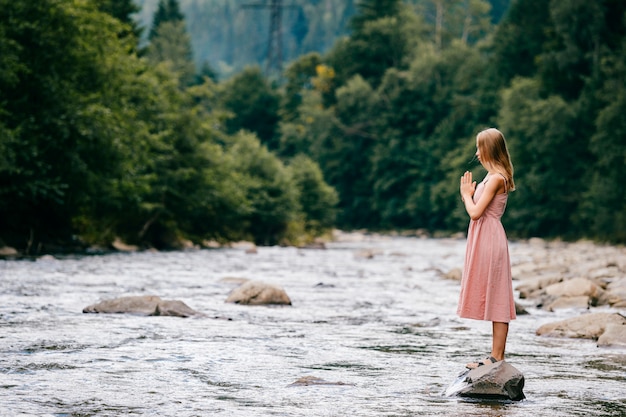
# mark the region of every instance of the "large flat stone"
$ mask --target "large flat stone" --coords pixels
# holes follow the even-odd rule
[[[147,295],[145,296],[128,296],[107,300],[88,306],[83,309],[83,313],[116,314],[123,314],[121,313],[149,316],[172,316],[179,317],[202,316],[203,314],[194,310],[181,301],[177,300],[164,300],[157,296]]]
[[[612,323],[622,325],[626,324],[626,318],[618,313],[600,312],[598,313],[591,313],[555,322],[544,324],[537,329],[536,334],[540,336],[580,338],[597,340],[605,331],[607,325]]]

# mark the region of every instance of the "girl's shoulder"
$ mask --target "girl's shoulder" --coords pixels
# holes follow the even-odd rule
[[[489,172],[484,180],[485,185],[490,182],[490,187],[495,188],[498,193],[501,191],[506,194],[507,190],[507,181],[503,174],[495,172],[493,173]]]
[[[505,178],[502,174],[495,172],[489,172],[485,177],[483,181],[484,182],[492,181],[493,182],[499,183],[503,183],[507,180]]]

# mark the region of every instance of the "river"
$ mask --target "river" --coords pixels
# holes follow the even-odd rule
[[[329,243],[326,250],[260,246],[257,255],[234,249],[125,253],[51,259],[0,261],[0,416],[468,416],[626,416],[626,350],[598,349],[593,341],[537,337],[534,332],[541,324],[576,315],[572,311],[550,312],[528,307],[529,313],[511,323],[506,360],[525,374],[527,399],[519,402],[474,402],[441,395],[469,361],[485,356],[490,348],[490,323],[460,319],[455,315],[459,283],[441,278],[440,273],[462,265],[465,240],[378,237]],[[106,298],[148,294],[183,301],[209,318],[143,317],[128,315],[82,314],[82,308]],[[283,286],[294,304],[288,307],[253,307],[224,303],[233,287],[223,280],[230,277],[260,280]],[[293,383],[304,377],[320,378],[329,384],[301,386]],[[372,259],[357,256],[360,250],[373,251]]]

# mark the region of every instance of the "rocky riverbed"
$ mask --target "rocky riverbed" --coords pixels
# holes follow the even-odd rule
[[[598,340],[603,336],[608,326],[610,331],[601,341],[600,345],[606,347],[626,347],[626,319],[622,314],[626,312],[626,247],[601,245],[590,242],[579,242],[571,243],[534,238],[527,241],[513,243],[510,248],[514,289],[518,298],[518,312],[526,313],[524,307],[541,309],[552,312],[559,310],[567,313],[572,317],[565,322],[560,323],[561,331],[548,331],[546,327],[537,330],[538,335],[580,338]],[[460,280],[462,268],[459,266],[443,273],[443,277]],[[591,313],[603,311],[609,307],[613,313]]]
[[[513,246],[512,257],[516,260],[512,268],[513,276],[516,281],[515,289],[524,305],[532,306],[550,311],[563,310],[570,312],[571,318],[560,324],[562,332],[550,332],[538,327],[537,334],[542,335],[587,338],[600,341],[599,346],[626,348],[626,319],[623,315],[626,311],[626,247],[600,245],[589,242],[566,243],[562,242],[547,242],[540,239],[533,239],[523,244]],[[607,309],[613,311],[608,313],[599,313]],[[569,331],[574,328],[579,331]]]
[[[165,252],[125,252],[83,257],[72,256],[0,261],[0,343],[2,387],[0,415],[93,415],[336,416],[343,415],[516,416],[547,415],[554,417],[577,415],[620,416],[625,415],[626,351],[619,338],[620,318],[624,313],[619,290],[624,274],[625,249],[582,242],[511,241],[516,301],[527,312],[512,323],[506,360],[525,376],[524,400],[512,403],[467,401],[443,395],[468,361],[484,356],[490,345],[490,324],[459,319],[455,314],[459,283],[453,279],[463,264],[464,239],[438,239],[337,233],[336,240],[318,248],[253,247],[249,244],[228,248]],[[261,305],[243,300],[260,299],[259,281],[286,291],[283,305]],[[588,292],[557,291],[555,286],[589,279]],[[558,299],[585,296],[587,303],[563,305]],[[119,305],[137,308],[137,301],[147,304],[123,315]],[[604,343],[607,331],[617,335],[614,342]],[[591,323],[570,323],[583,317]],[[123,300],[118,306],[104,300]]]

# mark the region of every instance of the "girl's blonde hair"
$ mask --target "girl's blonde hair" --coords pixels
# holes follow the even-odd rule
[[[488,169],[503,175],[506,180],[506,184],[507,192],[516,190],[513,176],[514,171],[510,156],[504,136],[498,129],[493,128],[489,128],[478,133],[477,138],[477,145],[480,153],[481,159]]]

